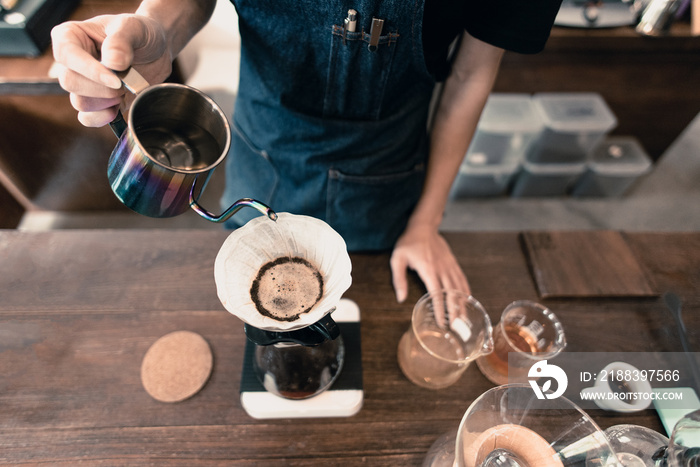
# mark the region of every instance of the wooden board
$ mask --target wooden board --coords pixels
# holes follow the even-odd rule
[[[523,232],[522,238],[531,270],[541,297],[600,297],[651,296],[658,295],[643,269],[621,233],[614,231],[600,231],[598,232]]]

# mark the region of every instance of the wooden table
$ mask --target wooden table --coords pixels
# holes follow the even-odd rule
[[[362,310],[362,353],[365,399],[362,411],[350,418],[256,421],[241,408],[238,394],[245,338],[240,320],[225,311],[217,299],[213,274],[213,259],[228,233],[221,231],[62,231],[35,233],[0,230],[0,462],[12,464],[91,465],[195,464],[316,465],[419,465],[434,439],[457,426],[469,403],[492,386],[472,364],[457,385],[436,392],[415,386],[404,378],[396,362],[396,345],[409,324],[412,306],[424,291],[415,276],[405,304],[395,303],[386,255],[353,254],[353,284],[347,294]],[[558,314],[566,330],[570,351],[681,352],[676,328],[659,298],[541,299]],[[496,323],[501,310],[514,299],[539,300],[518,233],[467,233],[446,235],[471,282],[473,291]],[[169,405],[155,401],[143,390],[138,373],[144,353],[156,339],[174,330],[193,330],[206,338],[214,351],[214,372],[203,390],[187,401]],[[673,290],[684,298],[684,314],[692,346],[700,346],[700,233],[633,233],[625,237],[659,291]],[[602,428],[621,423],[634,423],[663,430],[653,409],[625,416],[596,410],[589,413]]]

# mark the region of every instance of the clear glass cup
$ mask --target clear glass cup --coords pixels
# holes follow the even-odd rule
[[[491,322],[483,306],[470,295],[452,290],[440,290],[425,294],[415,305],[412,316],[411,326],[403,335],[398,346],[398,363],[405,376],[414,383],[420,386],[432,389],[446,388],[459,380],[471,361],[492,351],[493,347]]]
[[[499,385],[510,383],[526,383],[529,369],[539,361],[554,358],[567,346],[563,328],[560,322],[553,312],[546,307],[538,303],[526,300],[510,303],[503,311],[500,321],[494,328],[494,348],[493,353],[477,358],[477,364],[482,373],[493,383]]]

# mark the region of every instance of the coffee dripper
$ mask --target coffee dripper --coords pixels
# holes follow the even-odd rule
[[[249,342],[253,344],[252,366],[258,380],[268,392],[289,399],[307,399],[328,389],[340,374],[345,357],[345,345],[338,325],[331,316],[351,282],[351,264],[344,239],[324,221],[307,216],[279,213],[276,223],[259,216],[231,233],[220,249],[215,262],[215,277],[219,299],[225,308],[244,322],[244,329]],[[285,276],[283,264],[291,264],[296,261],[314,269],[322,285],[314,303],[296,301],[287,291],[303,287],[294,275]],[[275,316],[264,312],[260,299],[269,300],[270,304],[290,302],[289,310],[305,309],[288,317]],[[276,284],[259,296],[256,287],[263,276],[269,279],[268,285]],[[265,271],[278,271],[271,275]]]

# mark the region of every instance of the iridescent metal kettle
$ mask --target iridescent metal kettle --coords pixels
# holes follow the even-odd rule
[[[212,99],[197,89],[182,84],[166,83],[151,85],[132,68],[118,74],[125,87],[137,96],[130,107],[126,122],[120,111],[110,126],[119,140],[109,159],[107,175],[111,188],[118,199],[133,211],[146,216],[160,218],[177,216],[191,208],[205,219],[214,222],[224,222],[243,207],[252,207],[272,220],[276,220],[276,214],[266,205],[258,201],[246,198],[239,200],[220,215],[214,215],[199,205],[198,200],[214,170],[226,157],[230,146],[231,132],[227,117]]]

